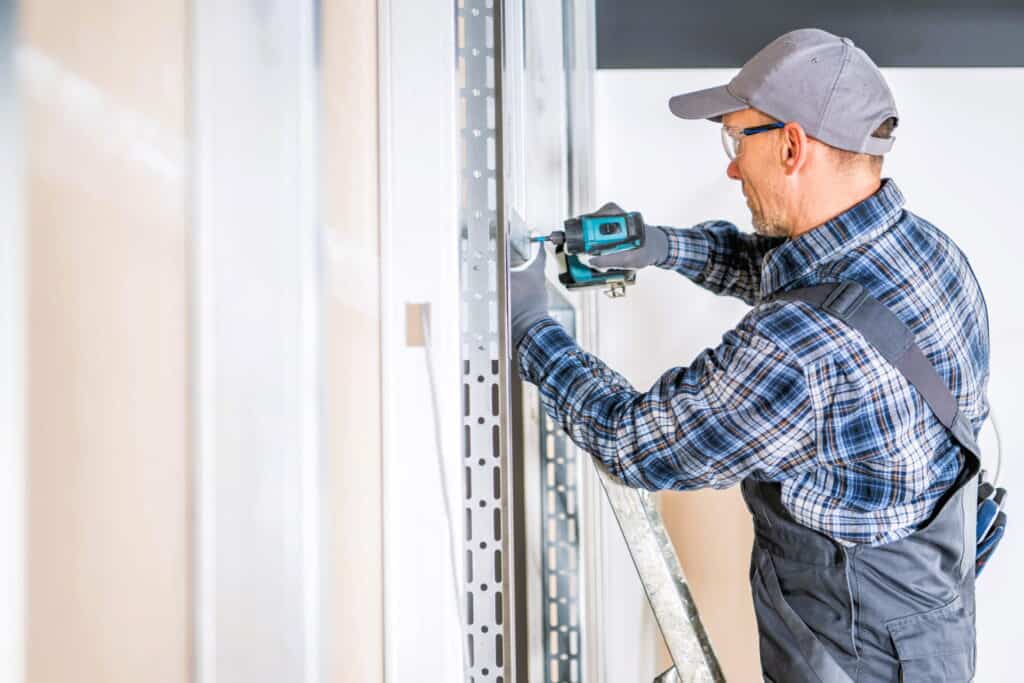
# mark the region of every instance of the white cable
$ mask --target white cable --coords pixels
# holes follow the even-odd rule
[[[1002,441],[995,414],[994,407],[990,404],[989,417],[995,434],[996,442],[996,467],[992,482],[994,487],[998,486],[1000,477],[1003,457],[1002,445]]]
[[[466,646],[465,622],[463,617],[461,595],[458,579],[456,553],[456,535],[448,490],[442,446],[440,409],[434,374],[429,319],[429,309],[424,305],[421,309],[421,320],[424,343],[424,347],[433,417],[435,442],[435,451],[441,488],[442,500],[448,531],[448,540],[454,601],[459,624],[460,638],[460,650],[463,662],[464,672],[463,679],[469,675],[470,668]]]

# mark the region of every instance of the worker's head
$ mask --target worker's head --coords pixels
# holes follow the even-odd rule
[[[844,206],[843,195],[849,192],[856,197],[861,188],[877,186],[880,180],[883,155],[853,152],[835,147],[809,136],[802,125],[796,121],[782,122],[754,108],[727,113],[722,118],[722,139],[729,159],[726,172],[729,178],[740,181],[756,233],[771,236],[790,236],[801,227],[800,220],[825,195],[831,204]],[[880,139],[890,138],[896,119],[888,118],[872,134]]]
[[[842,206],[842,193],[855,195],[866,187],[878,187],[883,154],[891,148],[898,118],[893,97],[880,71],[867,55],[850,41],[816,29],[800,29],[783,35],[758,52],[727,85],[679,95],[670,99],[670,109],[678,116],[689,119],[708,119],[723,124],[722,139],[729,158],[727,176],[740,181],[758,233],[789,237],[806,228],[806,217],[815,215],[814,204],[824,201]]]

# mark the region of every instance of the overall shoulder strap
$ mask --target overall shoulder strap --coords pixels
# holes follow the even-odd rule
[[[912,330],[883,304],[874,297],[858,282],[842,281],[777,293],[767,300],[799,300],[830,313],[861,333],[881,354],[884,358],[899,370],[918,391],[943,425],[947,427],[960,444],[974,457],[969,469],[976,471],[980,464],[980,451],[975,439],[972,425],[959,409],[955,397],[917,344]]]

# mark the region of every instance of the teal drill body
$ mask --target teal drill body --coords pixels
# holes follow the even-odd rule
[[[556,245],[556,253],[561,259],[560,281],[569,289],[599,286],[606,288],[610,296],[622,296],[625,292],[625,286],[635,283],[636,271],[620,269],[598,270],[585,265],[579,257],[582,253],[593,256],[626,251],[639,248],[644,244],[644,224],[640,212],[630,212],[614,213],[600,212],[567,219],[564,223],[562,231],[556,231],[547,236],[534,237],[531,241],[549,241]]]

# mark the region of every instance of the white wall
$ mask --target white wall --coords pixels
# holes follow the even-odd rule
[[[897,99],[901,121],[894,150],[886,161],[884,175],[895,178],[907,199],[907,208],[935,223],[958,243],[970,260],[987,298],[991,325],[991,378],[988,393],[1001,426],[1004,446],[1003,484],[1024,491],[1024,476],[1013,460],[1024,444],[1024,428],[1013,417],[1024,409],[1024,397],[1015,389],[1024,383],[1024,367],[1016,361],[1023,353],[1024,308],[1012,298],[1020,289],[1014,277],[1024,242],[1020,226],[1018,162],[1024,155],[1024,137],[1016,126],[1016,115],[1024,101],[1024,69],[889,69],[885,72]],[[597,73],[595,134],[598,201],[617,201],[624,207],[642,211],[647,222],[684,227],[711,218],[728,218],[749,231],[749,217],[737,185],[725,177],[726,160],[714,123],[679,121],[668,112],[667,99],[673,94],[727,82],[734,70],[605,70]],[[627,299],[602,302],[599,333],[603,358],[644,390],[668,367],[688,364],[703,348],[717,346],[722,336],[748,309],[739,301],[716,297],[674,274],[653,269],[643,272]],[[1024,601],[1024,585],[1013,577],[1024,575],[1024,550],[1012,524],[1009,535],[978,586],[978,681],[1010,680],[1017,674],[1016,617]],[[735,489],[713,499],[714,515],[697,505],[689,507],[693,523],[716,529],[720,540],[682,558],[688,575],[720,566],[720,582],[694,586],[697,600],[709,621],[726,611],[743,616],[747,607],[737,605],[737,594],[745,594],[746,564],[729,548],[750,535],[740,522],[746,514]],[[725,671],[749,671],[751,652],[730,654]],[[740,635],[709,627],[713,641],[754,641],[750,631]],[[980,440],[990,470],[995,448],[990,427],[986,426]],[[699,501],[708,491],[673,495]]]
[[[452,57],[455,38],[452,6],[401,0],[381,3],[380,26],[381,306],[385,604],[385,676],[388,681],[427,680],[457,681],[462,669],[460,631],[452,578],[453,568],[462,591],[462,561],[452,568],[432,417],[432,401],[424,347],[407,345],[405,303],[430,303],[434,370],[437,378],[447,485],[455,527],[456,554],[461,557],[463,507],[461,465],[459,270],[458,218],[455,122],[456,84]]]

